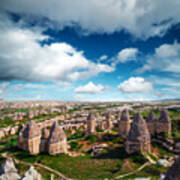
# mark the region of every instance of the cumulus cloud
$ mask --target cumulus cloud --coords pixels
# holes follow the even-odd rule
[[[137,53],[138,55],[138,49],[136,48],[127,48],[122,50],[118,53],[117,58],[117,62],[119,62],[124,63],[128,61],[135,60],[136,58]]]
[[[25,1],[21,0],[16,1],[12,0],[1,0],[1,8],[8,11],[21,14],[25,17],[33,16],[41,18],[46,18],[56,23],[53,24],[58,28],[62,28],[66,26],[74,26],[72,25],[77,24],[82,28],[83,32],[90,33],[112,33],[118,31],[124,30],[129,32],[140,38],[145,38],[157,35],[162,35],[173,25],[180,22],[180,1],[178,0],[113,0],[106,0],[108,1],[100,0],[85,0],[87,1],[77,0],[73,3],[72,0],[55,0],[51,1],[47,0],[29,0]]]
[[[75,81],[79,79],[92,77],[97,75],[102,72],[111,72],[115,69],[108,65],[100,63],[95,63],[91,61],[84,56],[83,51],[78,51],[73,47],[69,44],[65,43],[56,43],[41,45],[41,42],[46,40],[51,37],[43,35],[42,30],[37,28],[26,28],[21,26],[21,22],[17,24],[12,22],[6,17],[2,15],[0,23],[0,75],[1,73],[0,80],[12,80],[39,81],[59,81],[63,83]]]
[[[159,71],[165,72],[180,73],[180,60],[179,62],[180,54],[180,45],[179,43],[175,41],[173,44],[164,44],[155,49],[155,53],[152,55],[148,56],[145,64],[140,68],[136,71],[141,73],[143,72],[148,71],[155,69]]]
[[[89,83],[83,86],[80,86],[75,89],[75,92],[78,93],[84,93],[93,94],[100,93],[106,90],[108,88],[104,86],[103,86],[100,84],[96,85],[92,82],[89,82]]]
[[[153,89],[153,84],[150,82],[145,80],[144,78],[140,77],[132,77],[127,80],[119,84],[118,88],[121,92],[126,93],[148,93],[152,91]]]

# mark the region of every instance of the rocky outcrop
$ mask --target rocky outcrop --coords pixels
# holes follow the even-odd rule
[[[147,125],[145,121],[142,117],[140,113],[137,113],[137,114],[132,124],[129,132],[128,135],[126,143],[126,150],[128,154],[130,154],[138,151],[143,152],[150,152],[151,150],[151,145],[150,134],[148,130]]]
[[[98,144],[93,146],[92,149],[91,155],[97,155],[102,153],[104,149],[108,147],[108,144],[104,144],[106,143],[102,144]]]
[[[17,169],[16,169],[13,161],[12,158],[7,158],[1,166],[0,171],[0,180],[16,180],[20,179],[20,177],[17,172]]]
[[[25,173],[20,180],[41,180],[42,179],[40,174],[35,170],[33,166],[32,166],[28,169],[29,170],[25,172]]]
[[[164,179],[165,180],[179,180],[180,178],[180,158],[178,158],[172,165],[168,170]]]
[[[118,127],[119,131],[118,129],[119,136],[123,138],[127,138],[128,133],[129,133],[131,121],[129,115],[128,110],[126,109],[124,109],[121,116],[120,120],[118,124]]]
[[[1,128],[0,131],[0,139],[4,138],[4,137],[9,135],[13,135],[17,133],[19,127],[17,126],[12,127],[8,126],[9,127]]]

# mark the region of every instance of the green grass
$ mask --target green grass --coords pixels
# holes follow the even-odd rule
[[[85,134],[85,132],[77,131],[77,132],[67,137],[69,138],[66,139],[70,140],[75,139],[83,138]]]
[[[57,170],[70,178],[83,179],[102,179],[107,178],[111,179],[121,174],[127,173],[120,170],[123,168],[123,164],[124,160],[127,160],[133,164],[134,164],[135,168],[137,168],[144,163],[144,161],[143,157],[139,154],[135,154],[131,156],[128,156],[125,151],[124,148],[120,147],[111,147],[108,151],[98,156],[94,157],[91,156],[87,154],[85,156],[73,157],[69,157],[71,156],[61,154],[56,156],[53,156],[42,154],[35,156],[29,155],[28,153],[20,151],[17,150],[13,153],[16,158],[24,161],[34,163],[34,162],[38,162]]]
[[[1,118],[0,121],[0,126],[1,128],[9,126],[14,126],[16,122],[17,121],[15,121],[8,117],[6,117],[2,120]]]
[[[30,162],[34,162],[37,161],[50,167],[57,170],[62,173],[72,178],[73,177],[79,179],[95,179],[110,178],[114,175],[112,171],[117,168],[117,161],[119,160],[115,160],[107,159],[109,160],[103,159],[94,159],[89,156],[77,157],[72,157],[65,155],[52,156],[46,155],[30,156],[25,153],[19,152],[20,153],[16,154],[16,158],[26,161]]]
[[[96,135],[95,135],[89,134],[91,135],[86,136],[85,140],[87,140],[92,143],[94,143],[98,140],[98,136]]]

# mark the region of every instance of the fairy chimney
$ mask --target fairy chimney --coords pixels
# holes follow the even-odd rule
[[[87,135],[91,134],[95,134],[96,133],[95,124],[95,119],[94,114],[90,113],[87,118]]]
[[[40,152],[47,152],[48,150],[48,140],[50,132],[50,130],[46,128],[45,127],[42,131],[41,141],[40,146]]]
[[[149,152],[151,151],[151,147],[150,134],[148,130],[147,125],[145,121],[142,117],[140,113],[137,113],[137,114],[132,124],[129,132],[128,135],[126,143],[126,152],[129,154],[140,151],[141,152]]]
[[[147,126],[149,131],[151,135],[154,135],[156,132],[156,121],[157,121],[152,111],[151,111],[148,116],[146,120]]]
[[[119,136],[123,138],[126,138],[130,129],[131,120],[130,119],[129,114],[127,109],[124,109],[121,115],[121,116],[120,120],[118,124],[118,128]]]
[[[52,127],[50,133],[50,135],[48,145],[48,151],[50,155],[55,155],[61,153],[67,153],[67,140],[66,135],[63,130],[58,124],[59,123],[55,122]]]
[[[179,158],[175,160],[175,161],[172,165],[168,170],[164,179],[165,180],[180,180],[180,156]]]
[[[106,116],[106,128],[107,130],[111,130],[113,126],[111,119],[111,113],[112,112],[108,111],[105,116]]]
[[[19,148],[20,148],[26,151],[30,152],[30,154],[38,154],[40,149],[41,133],[41,131],[37,124],[33,121],[30,121],[21,131],[19,134],[18,140],[18,144]]]
[[[169,137],[171,133],[171,122],[170,117],[167,110],[165,109],[164,108],[161,112],[160,116],[156,124],[156,132],[157,134],[162,133],[166,133]]]

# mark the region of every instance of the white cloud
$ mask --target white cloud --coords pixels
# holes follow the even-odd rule
[[[117,57],[117,61],[123,63],[128,62],[126,61],[131,61],[136,59],[136,56],[138,52],[138,49],[136,48],[127,48],[122,50],[118,53]]]
[[[153,84],[150,82],[145,80],[144,78],[140,77],[132,77],[127,80],[119,84],[118,88],[121,92],[126,93],[148,93],[152,91],[153,89]]]
[[[4,94],[4,93],[8,87],[9,86],[9,82],[3,82],[5,83],[1,83],[0,86],[0,95]]]
[[[173,78],[164,77],[160,77],[152,75],[152,76],[149,77],[149,78],[154,84],[161,85],[170,86],[176,88],[180,88],[180,84],[179,79],[173,77]]]
[[[88,78],[97,75],[102,72],[111,72],[115,69],[108,65],[100,63],[95,63],[91,61],[84,56],[83,51],[78,51],[73,47],[66,43],[58,43],[46,44],[42,46],[39,42],[50,38],[44,35],[43,35],[41,30],[32,28],[28,29],[21,26],[21,23],[17,24],[13,23],[6,17],[2,16],[3,21],[0,21],[0,65],[1,63],[0,69],[1,79],[6,80],[16,80],[14,79],[29,81],[58,81],[64,83],[75,81],[79,79]]]
[[[29,0],[25,1],[21,0],[16,1],[12,0],[1,0],[1,8],[13,12],[18,13],[30,15],[41,18],[47,18],[50,20],[55,22],[54,25],[58,28],[62,28],[66,26],[72,26],[77,23],[86,33],[95,33],[93,32],[102,33],[112,33],[118,31],[124,30],[129,32],[140,38],[146,38],[151,36],[160,35],[164,34],[172,25],[180,22],[180,1],[178,0],[113,0],[85,0],[87,1],[77,0],[72,2],[72,0],[55,0],[51,1],[47,0]],[[30,16],[30,17],[32,21],[32,16]]]
[[[161,45],[160,47],[155,49],[155,56],[159,57],[160,58],[165,58],[174,57],[178,56],[178,55],[180,51],[180,45],[176,42],[175,41],[173,45],[165,44]]]
[[[101,61],[102,61],[108,58],[108,56],[107,55],[103,55],[99,58],[100,60]]]
[[[159,71],[166,72],[180,73],[180,60],[179,62],[180,54],[180,45],[179,43],[175,41],[173,44],[164,44],[155,49],[155,53],[147,58],[147,59],[144,65],[136,71],[141,73],[143,72],[148,71],[155,69]]]
[[[83,86],[80,86],[75,89],[75,92],[78,93],[84,93],[93,94],[100,93],[106,90],[108,88],[104,86],[103,86],[100,84],[96,85],[92,82],[89,82],[89,83]]]

